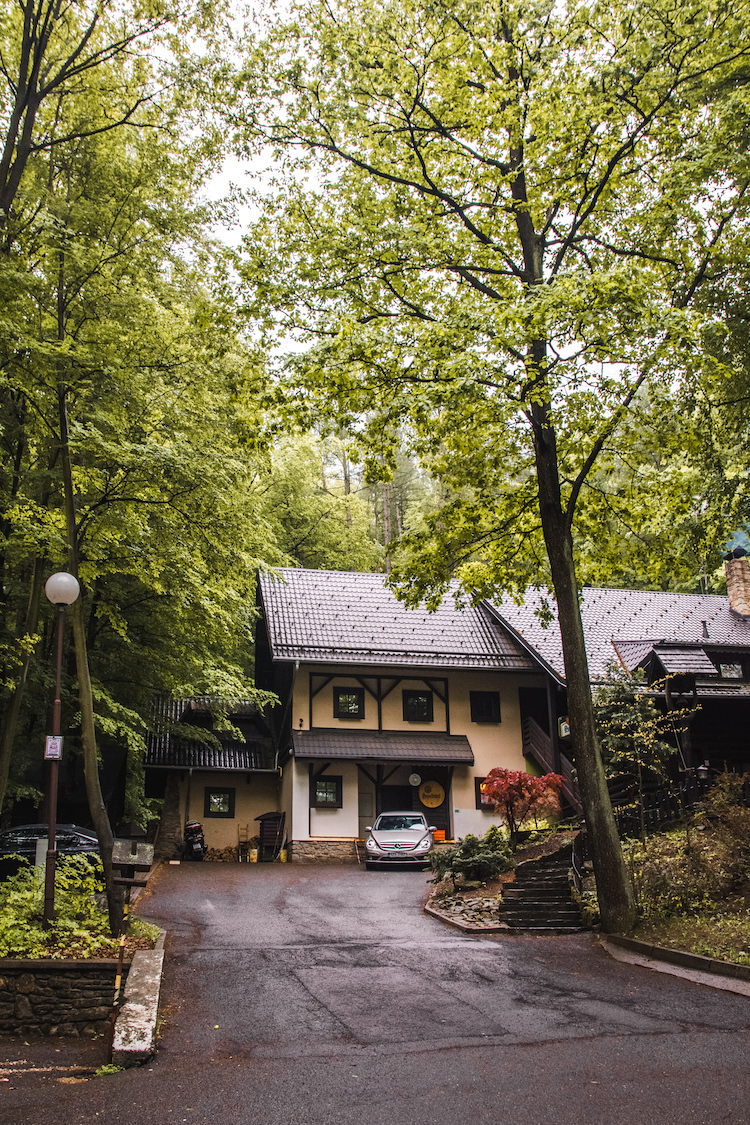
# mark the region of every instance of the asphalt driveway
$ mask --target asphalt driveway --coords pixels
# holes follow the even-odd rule
[[[214,1121],[223,1125],[432,1124],[436,1121],[514,1123],[534,1125],[732,1122],[750,1123],[750,999],[611,960],[588,934],[568,937],[467,937],[420,913],[427,876],[410,872],[367,872],[360,868],[198,864],[163,868],[140,911],[169,930],[163,1033],[158,1056],[146,1068],[69,1085],[17,1076],[0,1091],[0,1123],[11,1125],[106,1122],[111,1125]]]

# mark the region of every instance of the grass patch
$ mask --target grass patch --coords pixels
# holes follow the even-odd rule
[[[668,948],[677,949],[711,958],[750,966],[750,913],[746,908],[741,914],[720,914],[711,912],[691,917],[676,917],[659,920],[644,920],[638,927],[634,936],[642,940]]]

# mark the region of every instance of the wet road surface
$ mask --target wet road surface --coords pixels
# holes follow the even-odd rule
[[[6,1059],[25,1059],[37,1069],[6,1067],[0,1090],[1,1125],[152,1125],[169,1121],[230,1125],[430,1125],[445,1121],[535,1125],[750,1124],[750,1000],[611,960],[587,934],[561,937],[467,937],[420,913],[427,876],[411,872],[366,872],[360,868],[205,864],[163,868],[140,912],[170,931],[163,997],[164,1022],[158,1055],[143,1068],[105,1077],[87,1079],[98,1045],[38,1043],[0,1047]]]

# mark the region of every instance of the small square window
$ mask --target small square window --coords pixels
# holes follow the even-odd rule
[[[334,688],[334,717],[341,719],[361,719],[365,717],[365,711],[364,688]]]
[[[471,721],[479,723],[497,723],[501,721],[500,704],[500,697],[499,692],[487,691],[470,691],[470,699]]]
[[[324,775],[317,778],[312,782],[311,805],[315,808],[342,808],[342,776],[330,775]]]
[[[731,663],[723,663],[719,665],[719,670],[722,678],[733,679],[743,679],[743,669],[741,664]]]
[[[204,818],[233,818],[235,806],[235,788],[210,788],[206,787],[204,791]]]
[[[432,691],[403,690],[403,721],[418,722],[433,722],[433,695]]]
[[[484,777],[475,777],[475,787],[476,809],[490,812],[494,811],[494,802],[485,795],[481,789],[482,783],[487,779]]]

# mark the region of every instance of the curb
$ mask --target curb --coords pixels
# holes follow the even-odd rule
[[[750,982],[750,966],[741,965],[669,948],[651,944],[637,939],[615,934],[607,934],[602,932],[599,936],[604,944],[610,943],[652,960],[662,961],[681,968],[694,970],[709,974]]]
[[[448,916],[426,904],[423,909],[425,913],[434,918],[465,933],[474,934],[513,933],[506,925],[498,923],[498,925],[476,924],[462,922],[456,918]]]
[[[124,1067],[130,1067],[144,1063],[154,1054],[156,1045],[156,1034],[165,946],[166,932],[162,931],[153,950],[140,950],[134,955],[126,982],[123,1004],[115,1024],[113,1043],[113,1064]]]

